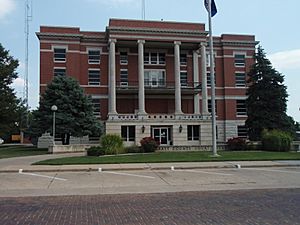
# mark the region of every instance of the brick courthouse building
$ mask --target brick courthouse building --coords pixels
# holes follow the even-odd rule
[[[208,48],[208,34],[204,24],[175,22],[110,19],[109,24],[104,32],[81,32],[79,28],[42,26],[37,34],[40,41],[40,92],[43,92],[54,76],[63,76],[67,75],[76,78],[84,89],[86,94],[91,95],[94,106],[96,116],[105,123],[106,133],[115,133],[121,135],[127,145],[138,144],[143,137],[152,136],[163,146],[170,146],[191,149],[195,146],[206,146],[211,145],[212,137],[212,131],[210,111],[210,82]],[[224,142],[230,137],[247,135],[244,125],[246,118],[245,96],[246,90],[246,73],[254,62],[255,47],[257,43],[253,35],[229,35],[225,34],[214,38],[214,48],[216,81],[216,96],[217,138],[218,142]]]

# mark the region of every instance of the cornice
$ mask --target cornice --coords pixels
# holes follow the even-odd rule
[[[52,38],[57,39],[74,39],[83,41],[88,40],[90,41],[95,40],[95,41],[104,40],[105,38],[104,34],[103,36],[90,35],[78,34],[59,33],[48,33],[36,32],[37,37],[41,40],[42,39]]]
[[[115,27],[109,26],[108,28],[107,26],[107,31],[110,32],[128,33],[132,33],[155,34],[166,34],[185,35],[196,36],[194,35],[203,36],[207,36],[209,32],[205,31],[189,30],[170,29],[152,28],[148,28],[122,27]]]

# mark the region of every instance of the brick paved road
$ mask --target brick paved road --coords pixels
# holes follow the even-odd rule
[[[275,189],[271,190],[253,190],[206,192],[166,193],[165,194],[115,195],[79,196],[47,197],[0,198],[0,225],[16,225],[20,224],[33,225],[55,224],[76,225],[86,225],[103,224],[107,225],[118,224],[151,224],[158,225],[162,224],[166,225],[173,224],[183,225],[188,224],[202,224],[217,225],[228,224],[255,225],[259,224],[270,225],[300,224],[300,189]]]

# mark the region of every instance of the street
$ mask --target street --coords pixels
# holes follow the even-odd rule
[[[149,194],[100,195],[84,196],[37,197],[0,198],[0,220],[2,225],[16,225],[20,224],[29,225],[41,224],[54,225],[80,225],[101,224],[105,225],[134,224],[152,224],[156,225],[165,224],[173,224],[184,225],[189,224],[214,225],[233,224],[250,225],[259,224],[276,225],[291,224],[295,225],[300,224],[300,189],[266,189],[264,190],[246,190],[224,191],[192,192]]]

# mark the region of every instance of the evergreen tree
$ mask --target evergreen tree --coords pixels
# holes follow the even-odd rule
[[[251,68],[248,74],[249,78],[247,82],[249,83],[249,88],[247,91],[247,99],[246,101],[248,118],[245,125],[248,127],[250,140],[260,140],[262,129],[277,129],[292,132],[294,124],[293,119],[286,115],[287,105],[287,88],[284,84],[284,76],[272,67],[271,62],[267,59],[263,49],[260,45],[255,56],[255,64]]]
[[[54,105],[56,105],[58,109],[56,112],[56,134],[61,136],[63,144],[69,144],[70,135],[77,137],[81,137],[85,135],[100,135],[101,129],[100,125],[93,113],[94,109],[90,97],[85,95],[83,90],[74,78],[67,76],[56,76],[47,87],[44,94],[42,94],[39,109],[33,112],[33,117],[29,132],[32,137],[36,137],[47,131],[52,133],[53,113],[50,108]]]
[[[18,77],[16,70],[19,64],[18,61],[9,55],[9,51],[4,49],[0,42],[0,113],[0,137],[5,138],[3,139],[8,139],[11,134],[15,129],[17,124],[20,122],[18,114],[21,106],[21,102],[16,96],[13,89],[9,86],[14,82],[12,81]]]

